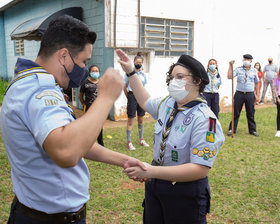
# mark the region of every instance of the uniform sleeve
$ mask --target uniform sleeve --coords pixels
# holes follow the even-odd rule
[[[50,89],[42,89],[36,92],[31,98],[27,106],[26,110],[28,114],[30,123],[31,131],[37,141],[42,148],[45,140],[48,135],[51,131],[55,129],[66,125],[75,119],[71,115],[70,110],[67,105],[63,97],[62,93],[58,91],[54,88]]]
[[[236,77],[237,76],[239,72],[238,73],[238,68],[236,68],[233,72],[233,77]]]
[[[225,138],[220,124],[218,120],[213,117],[203,117],[203,119],[196,119],[193,131],[191,136],[190,159],[191,163],[193,163],[207,166],[211,168],[219,151],[220,148],[224,142]]]
[[[267,70],[267,66],[265,66],[263,70],[263,72],[264,74]]]
[[[127,75],[124,75],[124,80],[125,84],[129,85],[128,84],[128,79]]]
[[[165,98],[157,98],[153,99],[149,98],[146,103],[147,112],[151,114],[151,115],[155,120],[158,119],[158,109],[159,105],[163,100]]]
[[[275,65],[275,72],[278,72],[278,67],[279,66]]]

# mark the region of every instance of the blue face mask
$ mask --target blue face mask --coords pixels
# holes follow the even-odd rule
[[[73,70],[69,73],[66,69],[64,65],[63,66],[70,80],[69,85],[68,87],[73,88],[77,88],[81,86],[87,78],[89,73],[88,66],[86,66],[83,68],[82,68],[75,63],[70,53],[69,54],[74,64],[74,66]]]
[[[209,65],[209,69],[212,71],[215,71],[216,69],[216,65],[212,64],[213,65]]]
[[[93,72],[89,74],[91,75],[90,76],[94,79],[98,79],[100,76],[99,72]]]

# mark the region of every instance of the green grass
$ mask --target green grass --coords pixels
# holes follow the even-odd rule
[[[8,82],[1,79],[0,80],[0,105],[2,105],[2,103],[5,91],[9,83]]]
[[[211,212],[208,218],[208,223],[279,223],[280,217],[279,212],[280,202],[280,170],[279,161],[280,159],[279,138],[274,137],[276,130],[276,107],[256,109],[256,119],[257,127],[260,137],[255,137],[248,134],[247,122],[245,112],[242,112],[239,122],[237,133],[234,138],[226,136],[226,140],[219,153],[213,167],[210,172],[210,183],[212,196],[211,207]],[[91,176],[90,192],[91,198],[88,203],[87,218],[89,224],[96,223],[106,223],[110,224],[123,223],[133,224],[138,223],[142,223],[142,214],[143,210],[141,206],[144,196],[144,184],[129,180],[122,172],[121,168],[95,162],[87,161]],[[107,147],[116,151],[127,154],[148,162],[152,161],[152,148],[148,149],[141,147],[137,144],[138,138],[137,128],[136,123],[133,129],[133,141],[137,149],[136,151],[128,151],[126,148],[126,127],[104,129],[104,140]],[[0,223],[5,223],[8,217],[10,204],[13,196],[10,175],[10,166],[7,160],[2,139],[0,139],[0,162],[1,166],[0,173]],[[154,122],[145,123],[145,139],[151,145],[153,141],[153,126]],[[231,115],[229,113],[220,114],[220,121],[226,134]],[[113,139],[107,139],[105,135],[111,135]]]

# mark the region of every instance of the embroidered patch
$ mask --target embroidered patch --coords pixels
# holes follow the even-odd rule
[[[58,100],[54,99],[46,99],[45,101],[45,105],[48,106],[58,105]]]
[[[211,117],[209,117],[209,122],[208,131],[210,131],[214,133],[216,133],[216,119]]]
[[[178,152],[174,150],[171,150],[171,155],[172,161],[178,162]]]
[[[209,142],[214,143],[215,141],[215,133],[208,131],[207,130],[206,137],[206,141]]]
[[[195,115],[191,113],[189,116],[184,119],[183,124],[187,126],[188,125],[192,122],[194,116]]]
[[[186,129],[186,126],[182,125],[181,126],[181,132],[184,133]]]
[[[204,149],[203,150],[199,150],[196,148],[193,149],[192,152],[193,155],[197,155],[199,157],[203,157],[204,160],[209,160],[209,158],[213,158],[216,154],[216,150],[215,148],[212,152],[209,148],[210,147],[204,147]]]
[[[170,110],[170,107],[168,107],[166,111],[166,114],[168,114]]]
[[[48,96],[52,96],[60,100],[61,101],[63,100],[62,96],[60,96],[57,92],[53,91],[44,91],[36,95],[36,99],[41,99],[43,97]]]

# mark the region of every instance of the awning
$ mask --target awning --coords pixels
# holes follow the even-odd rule
[[[21,39],[28,40],[33,40],[40,41],[42,36],[46,30],[50,22],[60,16],[65,14],[70,15],[77,19],[82,20],[82,8],[80,7],[70,7],[72,8],[67,8],[54,13],[53,14],[35,18],[24,22],[15,28],[10,35],[12,40],[17,40]]]

